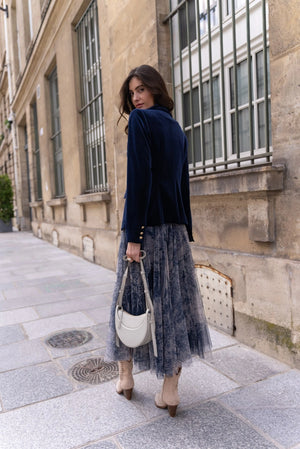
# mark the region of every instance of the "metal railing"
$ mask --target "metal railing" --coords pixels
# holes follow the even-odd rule
[[[170,0],[170,12],[163,22],[170,24],[173,91],[175,102],[175,114],[187,135],[189,144],[190,175],[198,175],[217,171],[270,162],[272,153],[271,142],[269,72],[268,57],[268,31],[267,24],[268,14],[266,0]]]

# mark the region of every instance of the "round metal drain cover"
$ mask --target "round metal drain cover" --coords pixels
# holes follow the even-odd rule
[[[93,338],[92,334],[86,331],[82,330],[73,330],[69,331],[65,331],[54,335],[45,341],[47,344],[55,348],[72,348],[80,346],[88,342]]]
[[[100,358],[91,358],[84,361],[78,363],[71,368],[70,373],[74,379],[78,381],[93,384],[98,384],[103,382],[108,381],[118,376],[118,366],[117,362],[104,362],[104,360]]]

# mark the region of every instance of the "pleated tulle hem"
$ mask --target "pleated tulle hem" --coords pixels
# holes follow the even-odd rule
[[[106,351],[106,359],[116,361],[132,359],[139,370],[152,370],[159,378],[165,375],[171,376],[178,367],[191,364],[193,356],[198,356],[202,358],[211,351],[211,342],[195,271],[186,229],[184,225],[166,224],[159,226],[145,228],[143,248],[146,252],[144,263],[145,270],[155,314],[156,334],[158,357],[154,357],[152,343],[133,349],[128,348],[120,342],[120,346],[116,346],[116,337],[114,319],[115,307],[124,271],[127,263],[123,259],[127,245],[125,233],[122,234],[118,260],[117,279],[113,296]],[[131,263],[123,298],[123,306],[126,311],[135,315],[139,315],[145,311],[145,303],[141,278],[138,263]]]

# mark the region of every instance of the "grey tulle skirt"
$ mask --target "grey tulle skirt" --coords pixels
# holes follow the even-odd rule
[[[145,228],[143,248],[146,252],[144,263],[145,270],[151,297],[154,307],[158,356],[154,358],[152,343],[133,349],[128,348],[120,342],[120,347],[116,346],[116,339],[114,319],[115,307],[124,271],[127,263],[122,259],[126,252],[127,244],[125,232],[122,233],[118,259],[117,278],[113,298],[106,349],[106,359],[116,361],[133,359],[138,368],[142,370],[151,370],[159,377],[166,375],[171,376],[179,366],[191,363],[193,355],[199,355],[202,359],[205,353],[211,349],[211,342],[197,281],[187,233],[185,225],[169,224]],[[145,302],[142,281],[138,263],[132,262],[130,267],[123,299],[123,307],[127,312],[137,315],[145,312]]]

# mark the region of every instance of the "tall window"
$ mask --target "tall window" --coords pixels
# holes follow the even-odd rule
[[[84,138],[86,173],[86,193],[104,191],[108,190],[106,172],[105,145],[105,136],[103,106],[101,78],[101,63],[98,24],[97,1],[92,1],[89,7],[76,27],[76,31],[78,36],[78,43],[80,66],[81,92],[81,110]]]
[[[252,82],[248,84],[248,61],[244,60],[237,65],[237,90],[238,120],[239,146],[241,152],[249,151],[265,147],[265,135],[266,131],[265,122],[265,103],[264,80],[263,55],[263,50],[255,54],[255,58],[251,58],[251,74]],[[235,105],[235,97],[233,75],[233,68],[230,68],[230,89],[231,99],[230,103],[231,125],[231,137],[233,153],[236,154],[236,125],[234,103]],[[253,86],[251,94],[252,104],[251,112],[252,116],[252,140],[251,136],[249,113],[249,85]],[[268,82],[268,96],[267,100],[268,104],[268,122],[270,123],[271,119],[270,114],[270,87]],[[269,80],[269,53],[267,50],[267,77]],[[268,139],[271,146],[271,130],[269,125],[268,130]],[[252,149],[250,147],[252,141]],[[253,71],[255,75],[253,78]]]
[[[33,31],[32,14],[32,7],[31,0],[28,0],[28,9],[29,23],[30,39],[31,41],[33,38]]]
[[[266,132],[268,132],[269,140],[270,145],[272,145],[271,127],[269,125],[266,130],[265,113],[266,108],[265,99],[265,92],[264,69],[264,59],[263,51],[261,51],[256,54],[255,65],[256,63],[255,71],[256,69],[255,104],[255,113],[257,114],[257,118],[256,122],[258,127],[257,133],[258,139],[257,146],[260,148],[265,147],[266,143]],[[267,54],[267,98],[268,123],[271,123],[270,85],[269,78],[269,51]]]
[[[269,69],[268,40],[268,11],[265,0],[170,0],[171,10],[165,21],[170,23],[172,39],[172,68],[176,118],[181,123],[189,141],[189,152],[190,174],[196,175],[248,165],[270,162],[272,154]]]
[[[41,178],[40,157],[39,135],[38,129],[38,125],[37,108],[36,101],[32,106],[33,119],[34,135],[34,147],[33,151],[34,157],[34,162],[36,175],[35,192],[36,196],[36,200],[41,200],[42,198],[42,189]]]
[[[57,67],[52,72],[49,77],[50,92],[51,102],[51,110],[52,132],[51,138],[53,147],[54,163],[55,185],[55,196],[60,197],[64,196],[64,183],[63,164],[63,160],[61,140],[61,126],[60,122],[59,99],[58,85],[57,74]]]
[[[246,1],[247,0],[234,0],[234,6],[235,10],[237,10],[243,7],[245,7]],[[231,14],[232,10],[232,0],[227,0],[227,13],[230,14]]]
[[[210,27],[212,28],[219,24],[218,0],[210,0],[209,6],[207,0],[198,0],[198,5],[196,5],[196,0],[190,0],[184,3],[183,3],[179,10],[180,35],[181,41],[181,49],[185,48],[188,44],[188,39],[191,43],[196,39],[197,35],[197,27],[198,25],[196,20],[197,14],[196,16],[195,12],[197,8],[199,15],[199,27],[200,35],[203,35],[208,32],[208,22],[210,19]],[[210,17],[208,17],[208,7],[210,12]],[[181,2],[181,0],[177,0],[179,5]]]
[[[202,102],[203,112],[202,110],[203,121],[200,120],[199,95],[199,86],[192,88],[192,100],[190,97],[190,90],[183,94],[183,100],[184,130],[188,138],[189,160],[195,163],[208,159],[212,159],[214,153],[216,157],[222,156],[221,123],[221,106],[220,97],[219,76],[213,77],[213,103],[211,103],[210,88],[210,81],[202,82]],[[204,144],[201,153],[201,126]],[[190,109],[191,104],[193,109]]]
[[[209,31],[208,28],[208,23],[210,19],[210,25],[212,28],[219,24],[218,0],[211,0],[209,4],[210,5],[208,5],[207,0],[199,0],[200,25],[200,35],[203,35]],[[210,17],[208,17],[208,6],[210,12]]]

